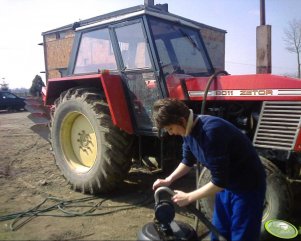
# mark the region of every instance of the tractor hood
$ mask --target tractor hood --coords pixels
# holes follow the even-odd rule
[[[267,100],[301,100],[301,80],[299,79],[273,75],[269,74],[258,74],[256,75],[230,75],[217,77],[212,83],[207,95],[207,100],[240,100],[244,101],[253,100],[258,100],[262,101]],[[209,78],[207,77],[193,77],[185,75],[174,74],[167,77],[166,82],[170,97],[184,100],[185,96],[192,100],[203,100],[206,85]],[[183,89],[183,82],[185,87]]]

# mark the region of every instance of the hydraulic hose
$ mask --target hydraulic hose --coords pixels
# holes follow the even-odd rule
[[[204,115],[208,92],[211,85],[213,81],[214,80],[215,80],[217,76],[222,74],[223,75],[229,75],[227,71],[226,71],[223,70],[215,72],[213,75],[211,75],[206,85],[203,98],[201,109],[201,115]],[[200,164],[201,163],[197,162],[196,167],[196,188],[198,188],[198,181],[200,173]],[[199,228],[198,227],[198,220],[200,219],[195,219],[195,229]],[[195,210],[199,210],[200,209],[199,206],[199,202],[197,201]]]
[[[208,81],[205,88],[204,95],[201,108],[201,113],[199,114],[203,115],[205,111],[205,107],[207,98],[208,92],[213,80],[215,80],[215,79],[217,76],[222,74],[223,75],[229,75],[227,71],[221,70],[216,72],[212,75],[211,76]]]

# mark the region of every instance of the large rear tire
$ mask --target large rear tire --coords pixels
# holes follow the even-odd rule
[[[261,160],[265,168],[267,176],[267,187],[264,207],[264,211],[262,219],[261,235],[261,239],[264,240],[269,236],[266,231],[264,227],[265,222],[272,219],[285,219],[289,218],[292,207],[292,195],[290,186],[281,172],[274,164],[265,158],[261,157]],[[199,200],[200,208],[207,218],[211,220],[213,212],[214,206],[214,196],[206,198]],[[199,177],[198,188],[206,184],[211,180],[211,176],[210,172],[207,168],[203,168]]]
[[[133,145],[133,136],[126,133],[115,126],[112,123],[107,103],[103,100],[103,96],[96,90],[84,88],[72,88],[62,94],[56,101],[52,120],[51,135],[51,140],[56,162],[59,168],[75,190],[93,194],[102,192],[108,192],[116,188],[120,184],[127,174],[130,169]]]

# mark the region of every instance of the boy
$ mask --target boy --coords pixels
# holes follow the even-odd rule
[[[188,193],[175,190],[176,194],[171,199],[180,206],[185,206],[200,199],[211,195],[215,195],[215,205],[213,217],[213,223],[222,235],[228,240],[259,240],[261,223],[266,186],[264,168],[251,142],[240,130],[230,123],[220,118],[206,115],[199,116],[195,115],[183,102],[173,99],[162,99],[155,102],[153,109],[154,112],[153,116],[156,126],[160,129],[164,129],[171,135],[179,135],[183,137],[183,157],[182,161],[179,165],[169,176],[164,179],[157,179],[152,186],[154,190],[161,186],[168,186],[176,180],[188,173],[193,165],[195,159],[210,170],[212,178],[210,182],[196,190]],[[212,235],[212,241],[217,239]]]

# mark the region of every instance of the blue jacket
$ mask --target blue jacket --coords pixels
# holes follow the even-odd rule
[[[265,189],[265,172],[262,164],[257,154],[255,149],[249,139],[240,130],[230,123],[220,118],[212,116],[203,115],[198,117],[198,119],[189,136],[183,138],[183,158],[182,163],[188,166],[192,166],[195,162],[197,160],[211,171],[212,179],[211,181],[217,186],[234,191],[244,191],[253,190],[261,187]]]

